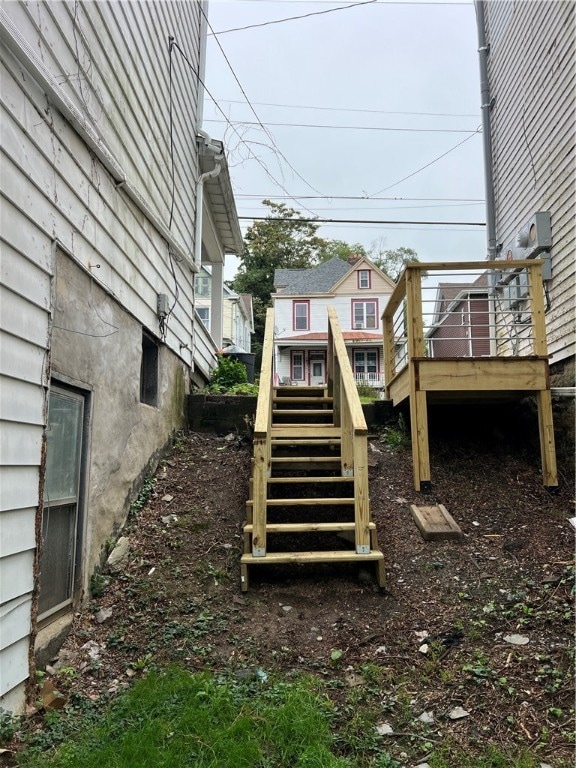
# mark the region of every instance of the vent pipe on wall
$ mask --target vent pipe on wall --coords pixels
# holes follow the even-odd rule
[[[486,205],[487,249],[487,256],[488,260],[496,259],[497,253],[496,224],[494,194],[494,183],[492,169],[491,111],[492,107],[488,75],[488,62],[489,48],[486,41],[485,24],[485,0],[474,0],[476,13],[478,36],[478,44],[480,75],[484,166]]]

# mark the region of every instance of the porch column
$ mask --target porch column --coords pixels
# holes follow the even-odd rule
[[[211,264],[212,274],[211,299],[211,318],[210,329],[211,335],[218,348],[222,348],[223,336],[223,262],[216,262]]]

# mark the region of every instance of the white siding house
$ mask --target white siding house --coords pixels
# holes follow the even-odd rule
[[[275,372],[279,383],[307,386],[326,384],[327,310],[331,305],[336,309],[356,380],[381,389],[384,383],[383,374],[381,313],[394,287],[394,283],[379,269],[366,258],[353,259],[351,264],[336,257],[313,268],[301,270],[282,269],[276,270],[274,281],[276,293],[272,294],[275,327],[274,338]]]
[[[219,323],[221,328],[221,347],[234,346],[246,353],[251,353],[251,335],[254,331],[254,326],[252,304],[252,296],[248,294],[239,294],[224,285],[222,299],[218,302],[219,297],[213,295],[212,280],[212,273],[210,268],[202,267],[195,279],[196,307],[199,318],[207,330],[212,331],[215,323]]]
[[[39,649],[53,627],[70,621],[72,608],[87,595],[90,577],[103,561],[105,541],[119,531],[143,479],[185,419],[185,396],[192,381],[208,377],[222,339],[212,339],[195,316],[193,281],[201,262],[213,264],[213,276],[221,281],[224,253],[240,250],[241,241],[222,144],[200,132],[203,62],[206,35],[202,3],[14,2],[0,8],[1,126],[0,378],[0,709],[22,710],[32,643]]]
[[[490,131],[492,150],[488,163],[492,173],[495,203],[495,238],[499,255],[503,257],[513,249],[518,234],[538,211],[550,213],[552,245],[550,249],[551,277],[547,284],[547,307],[546,318],[552,377],[560,384],[574,384],[576,285],[576,187],[575,118],[576,70],[574,66],[576,18],[576,4],[570,0],[522,2],[493,0],[476,3],[479,27],[485,31]]]

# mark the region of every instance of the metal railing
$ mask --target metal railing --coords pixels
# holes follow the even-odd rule
[[[411,358],[528,357],[546,355],[542,261],[534,259],[523,261],[463,262],[452,264],[408,264],[382,314],[384,341],[384,375],[389,384],[407,365]]]

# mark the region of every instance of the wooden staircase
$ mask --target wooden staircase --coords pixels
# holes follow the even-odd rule
[[[348,361],[342,337],[340,344],[332,344],[333,354],[345,355],[345,360],[328,362],[328,387],[272,387],[266,368],[272,359],[266,356],[268,331],[273,325],[273,317],[268,317],[254,439],[253,472],[244,528],[244,553],[241,559],[241,585],[243,592],[248,589],[248,568],[254,566],[305,563],[371,562],[375,564],[377,583],[383,588],[385,581],[383,553],[378,548],[376,528],[370,517],[368,492],[367,429],[351,372],[346,386],[340,381],[341,371]],[[350,407],[347,401],[355,397],[357,401]],[[340,379],[334,387],[334,373]],[[331,325],[338,321],[333,312]],[[271,384],[263,390],[263,380]]]

